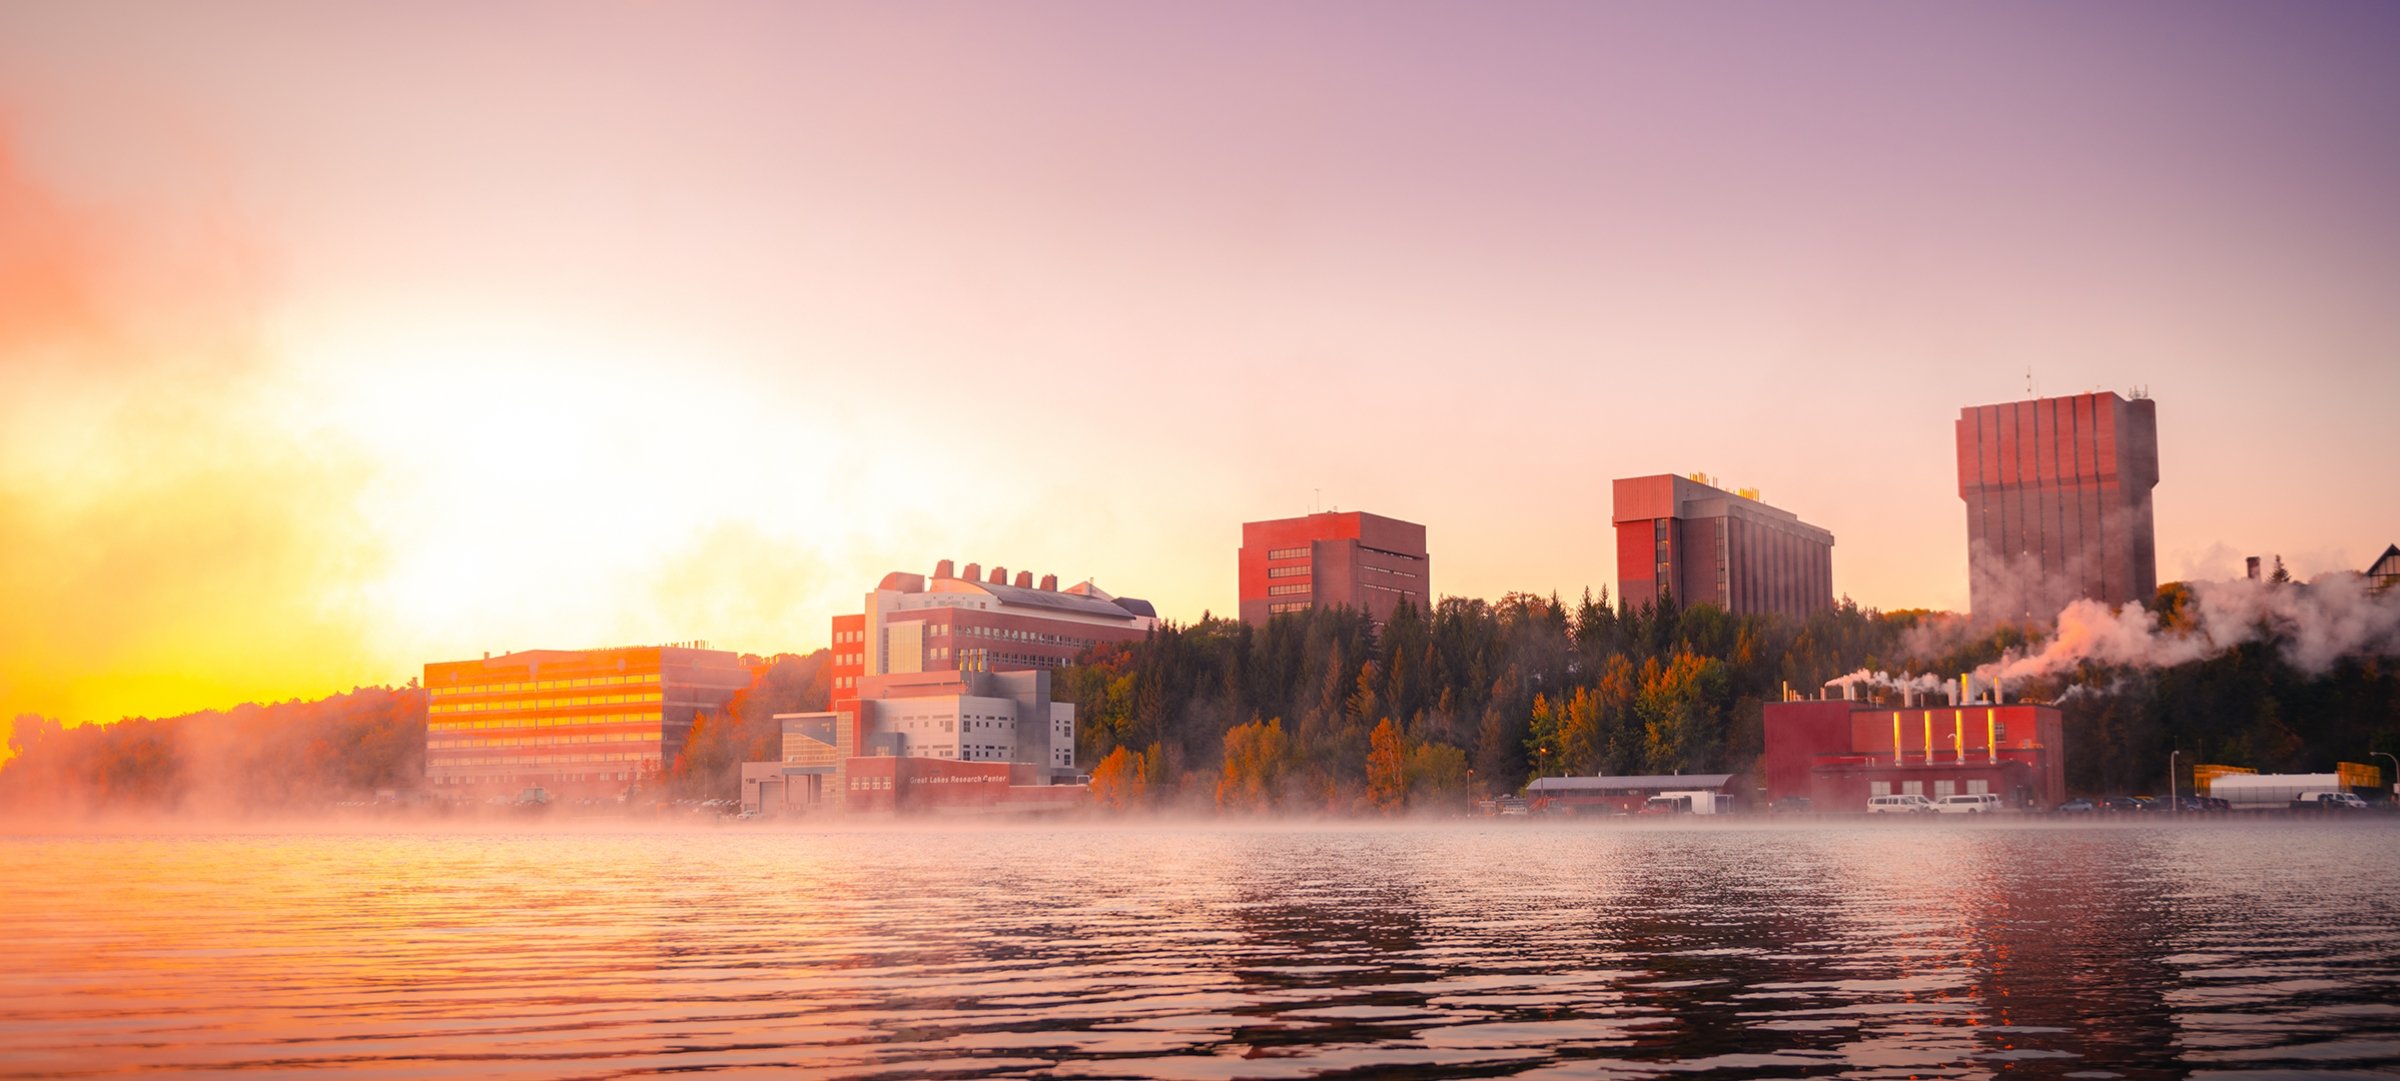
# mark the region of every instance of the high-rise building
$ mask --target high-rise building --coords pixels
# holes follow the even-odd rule
[[[531,786],[558,792],[616,792],[666,767],[679,752],[697,714],[723,708],[752,678],[735,653],[689,646],[649,646],[575,651],[533,650],[480,659],[426,664],[423,679],[430,696],[426,754],[427,781],[439,791],[462,796],[514,795]]]
[[[2155,403],[2147,398],[2100,393],[1965,408],[1956,423],[1960,495],[1966,503],[1971,607],[1979,618],[2050,620],[2071,600],[2081,596],[2113,605],[2146,602],[2156,593],[2157,580],[2151,491],[2159,480]]]
[[[1757,500],[1754,494],[1725,491],[1696,479],[1668,474],[1614,480],[1613,521],[1617,534],[1618,600],[1630,609],[1657,602],[1662,591],[1670,592],[1680,605],[1710,603],[1737,615],[1776,613],[1798,620],[1833,606],[1830,556],[1834,534]]]
[[[1238,558],[1239,615],[1246,623],[1263,624],[1275,614],[1303,611],[1316,606],[1347,606],[1361,611],[1378,624],[1387,620],[1403,598],[1420,612],[1428,611],[1432,600],[1425,526],[1368,513],[1336,511],[1285,519],[1245,523]]]

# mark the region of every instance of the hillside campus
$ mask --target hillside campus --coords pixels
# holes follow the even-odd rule
[[[1161,624],[1151,603],[1049,575],[942,559],[926,573],[893,571],[864,593],[859,611],[830,619],[830,708],[781,716],[777,754],[741,767],[741,808],[752,814],[1048,811],[1081,802],[1091,763],[1078,762],[1075,706],[1053,699],[1052,674],[1097,644],[1142,642]],[[1707,792],[1706,807],[1853,809],[1960,799],[1981,809],[2046,810],[2066,805],[2064,717],[2048,703],[2007,701],[2000,687],[1970,688],[1964,679],[1878,701],[1790,692],[1764,707],[1764,751],[1748,774],[1539,778],[1523,794],[1528,811],[1627,814],[1651,808],[1666,793]],[[2103,392],[1965,408],[1956,424],[1959,495],[1966,507],[1970,596],[1978,616],[2038,619],[2078,596],[2123,606],[2157,591],[2150,492],[2159,479],[2155,402]],[[445,799],[484,801],[535,790],[556,798],[619,796],[673,764],[699,715],[724,710],[752,676],[735,653],[690,644],[530,651],[427,664],[426,783]],[[1617,599],[1629,609],[1661,600],[1801,619],[1834,606],[1832,531],[1703,476],[1651,475],[1613,481]],[[1239,618],[1254,625],[1315,608],[1348,607],[1380,627],[1403,602],[1425,612],[1435,601],[1426,526],[1369,512],[1341,511],[1243,523],[1234,562]],[[2288,797],[2376,788],[2373,767],[2347,763],[2286,785]],[[2400,546],[2364,572],[2380,588],[2400,578]],[[2194,773],[2201,787],[2247,771],[2211,764]],[[2256,794],[2275,786],[2234,780],[2229,787]]]

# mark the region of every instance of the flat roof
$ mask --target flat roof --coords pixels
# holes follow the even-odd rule
[[[1538,779],[1528,786],[1527,792],[1629,793],[1648,790],[1721,788],[1736,775],[1727,774],[1589,776],[1547,777]]]

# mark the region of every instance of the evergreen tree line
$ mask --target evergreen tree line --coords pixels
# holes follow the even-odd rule
[[[1098,645],[1057,677],[1057,696],[1078,705],[1078,761],[1091,763],[1100,804],[1345,812],[1459,804],[1468,798],[1513,793],[1541,775],[1749,773],[1764,749],[1763,707],[1788,691],[1811,696],[1829,680],[1862,669],[1954,676],[2040,641],[2040,628],[2008,624],[1970,629],[1961,616],[1917,610],[1882,613],[1845,601],[1805,620],[1731,615],[1712,605],[1613,606],[1605,593],[1571,604],[1520,592],[1494,603],[1452,596],[1425,613],[1403,604],[1379,631],[1359,612],[1334,606],[1278,615],[1260,627],[1218,618],[1162,626],[1142,643]],[[2242,647],[2168,669],[2083,666],[2011,691],[2011,698],[2056,701],[2064,715],[2069,787],[2087,793],[2164,791],[2171,751],[2179,751],[2183,787],[2195,761],[2219,762],[2267,771],[2329,771],[2336,761],[2367,761],[2369,750],[2400,750],[2400,674],[2391,655],[2348,656],[2327,672],[2302,671],[2285,659],[2284,638],[2274,633]],[[2189,591],[2178,582],[2162,588],[2150,608],[2172,629]]]

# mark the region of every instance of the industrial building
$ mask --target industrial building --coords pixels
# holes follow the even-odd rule
[[[2049,621],[2075,597],[2116,605],[2149,602],[2158,587],[2151,492],[2160,478],[2155,403],[2146,397],[2098,393],[1965,408],[1956,423],[1960,497],[1966,502],[1971,608],[1978,618]]]
[[[1820,811],[1863,811],[1873,796],[1917,794],[1933,801],[1952,794],[1997,794],[2009,809],[2051,809],[2065,796],[2062,714],[2052,706],[2036,704],[1907,704],[1899,708],[1836,699],[1776,702],[1764,706],[1764,749],[1761,770],[1769,801],[1803,796]]]
[[[425,759],[428,784],[456,798],[514,795],[528,787],[541,787],[555,794],[619,792],[666,767],[679,752],[697,714],[723,708],[752,678],[735,654],[691,644],[568,651],[535,649],[475,660],[427,663],[423,678],[429,697]]]
[[[1432,597],[1425,526],[1369,513],[1336,511],[1243,524],[1242,544],[1237,553],[1239,617],[1247,624],[1262,625],[1275,615],[1323,606],[1346,606],[1363,612],[1375,623],[1386,622],[1404,598],[1420,612],[1430,611]]]
[[[1641,775],[1541,777],[1530,783],[1524,792],[1530,812],[1556,814],[1634,814],[1642,811],[1650,799],[1668,793],[1704,792],[1725,796],[1738,803],[1744,794],[1736,790],[1734,774],[1695,774],[1687,775]]]
[[[1617,534],[1618,598],[1628,609],[1654,604],[1665,591],[1683,605],[1710,603],[1737,615],[1775,613],[1797,620],[1832,607],[1831,556],[1834,534],[1757,500],[1755,492],[1727,492],[1693,477],[1658,475],[1613,481],[1613,521]]]
[[[744,809],[768,813],[808,810],[887,811],[939,809],[1026,809],[1067,805],[1082,798],[1083,789],[1069,786],[1076,778],[1074,706],[1052,701],[1048,670],[1008,672],[926,672],[862,677],[854,695],[827,712],[781,715],[782,743],[779,761],[745,764],[741,775]]]

